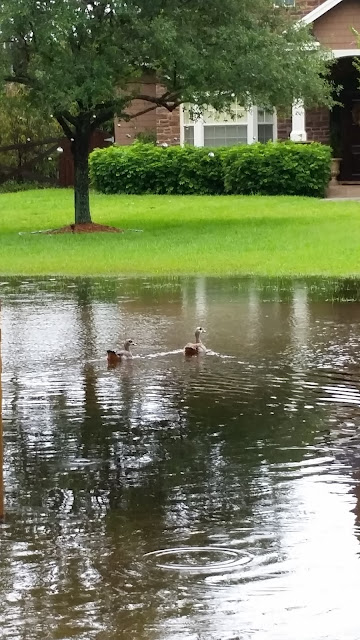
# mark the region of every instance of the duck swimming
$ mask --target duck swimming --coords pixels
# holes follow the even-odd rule
[[[130,349],[131,345],[135,346],[137,344],[131,339],[127,339],[124,344],[124,349],[117,352],[111,350],[107,350],[107,356],[108,364],[117,364],[123,360],[127,360],[132,358],[132,353]]]
[[[205,354],[207,350],[205,346],[201,341],[200,337],[201,333],[206,333],[205,329],[201,327],[197,327],[195,331],[195,343],[187,343],[184,348],[184,352],[186,356],[192,356],[201,354]]]

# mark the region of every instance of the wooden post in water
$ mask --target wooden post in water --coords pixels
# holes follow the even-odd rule
[[[3,522],[5,516],[4,499],[4,485],[3,464],[4,460],[3,455],[3,433],[2,410],[2,369],[1,346],[1,300],[0,302],[0,523]]]

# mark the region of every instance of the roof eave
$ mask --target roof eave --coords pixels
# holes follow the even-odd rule
[[[342,2],[342,0],[325,0],[324,2],[309,13],[299,20],[299,24],[307,25],[311,24],[332,9]]]

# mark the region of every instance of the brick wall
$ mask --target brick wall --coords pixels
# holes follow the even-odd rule
[[[161,107],[156,109],[156,122],[157,140],[159,144],[167,143],[169,145],[180,145],[180,113],[179,108],[172,112],[170,112],[166,109]]]
[[[162,107],[158,107],[142,115],[134,118],[129,121],[119,120],[115,119],[115,142],[119,145],[128,145],[133,143],[138,133],[143,132],[147,132],[156,133],[158,144],[166,143],[170,145],[175,145],[180,144],[180,112],[177,108],[173,113]],[[138,83],[134,86],[138,93],[142,93],[156,97],[162,95],[164,89],[155,82],[153,78],[150,78]],[[142,100],[134,100],[126,111],[131,115],[135,114],[150,107],[152,103]]]
[[[295,7],[293,11],[296,16],[298,17],[302,17],[309,13],[316,8],[322,4],[324,0],[295,0]]]
[[[352,33],[351,28],[360,29],[360,6],[358,0],[344,0],[319,18],[313,24],[313,35],[325,46],[334,49],[357,48],[356,36]],[[314,9],[322,4],[324,0],[295,0],[295,7],[292,12],[297,18],[302,17],[309,13]]]
[[[326,107],[307,110],[306,113],[306,118],[305,125],[308,141],[314,141],[329,144],[330,140],[330,112]],[[278,134],[277,139],[282,140],[289,139],[292,128],[292,122],[291,115],[286,114],[278,117]]]
[[[119,145],[125,145],[132,144],[139,132],[155,132],[157,121],[155,108],[147,113],[142,115],[127,122],[123,120],[119,121],[115,118],[115,142]],[[144,78],[141,82],[133,84],[135,90],[140,94],[144,94],[156,96],[156,84],[153,78]],[[152,105],[151,103],[141,100],[134,100],[128,108],[127,111],[130,115],[138,113]]]
[[[314,9],[322,4],[325,0],[295,0],[295,7],[293,11],[296,16],[297,17],[301,18]]]
[[[171,112],[161,106],[156,109],[156,122],[157,140],[159,144],[166,143],[170,145],[180,145],[180,110],[178,109]],[[161,85],[157,85],[156,90],[157,96],[161,96],[165,89]]]
[[[360,7],[359,0],[344,0],[331,10],[322,16],[314,23],[313,30],[314,36],[324,45],[333,49],[337,49],[358,48],[357,39],[351,29],[354,28],[359,31],[360,29]]]
[[[314,141],[329,144],[330,140],[330,110],[324,107],[306,111],[306,128],[308,141]]]

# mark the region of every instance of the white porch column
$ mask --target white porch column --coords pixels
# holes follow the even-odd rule
[[[204,123],[202,118],[198,117],[194,122],[194,146],[201,147],[205,146],[204,145]]]
[[[293,103],[292,108],[292,130],[290,134],[290,140],[297,142],[307,142],[307,134],[305,128],[305,111],[303,102],[300,100]]]

